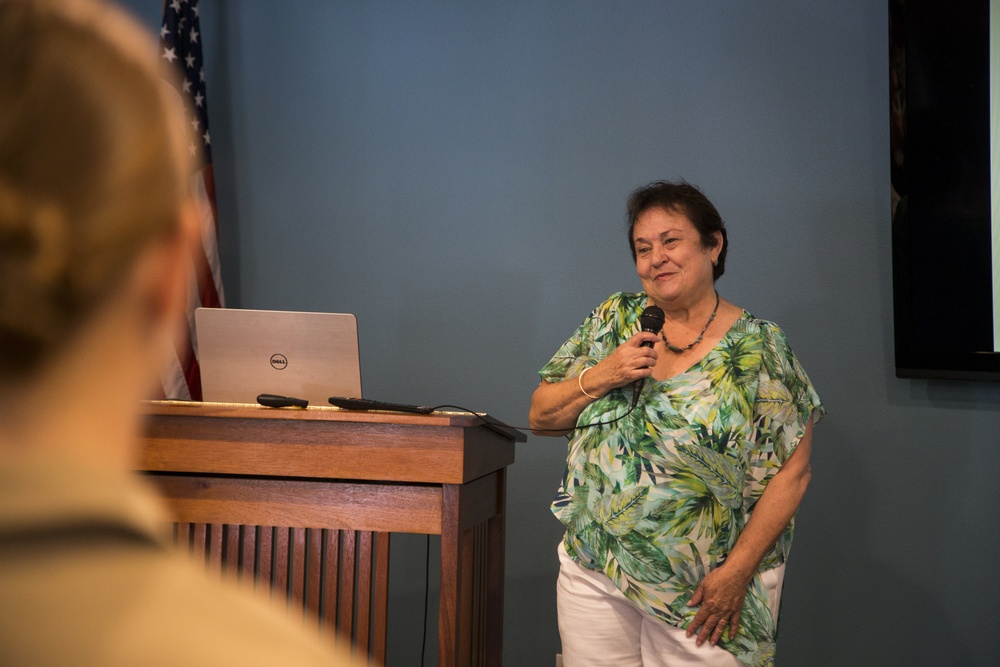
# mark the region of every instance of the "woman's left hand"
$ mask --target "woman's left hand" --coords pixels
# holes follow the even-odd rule
[[[729,627],[729,638],[734,637],[739,629],[740,614],[747,588],[765,556],[795,514],[811,478],[810,456],[811,457],[812,418],[806,423],[803,435],[795,449],[768,483],[743,531],[723,564],[708,573],[702,580],[688,604],[692,607],[701,606],[687,630],[688,637],[697,633],[697,643],[701,646],[707,639],[713,646],[720,640],[725,629]]]
[[[733,638],[738,631],[741,611],[746,593],[748,582],[744,576],[723,565],[708,573],[701,582],[687,606],[701,606],[686,632],[689,637],[697,633],[697,643],[700,647],[707,639],[712,646],[717,644],[728,626],[729,638]]]

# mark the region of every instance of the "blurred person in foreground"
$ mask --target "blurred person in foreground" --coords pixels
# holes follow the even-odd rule
[[[137,461],[142,398],[151,394],[183,318],[188,292],[188,255],[199,237],[197,208],[185,191],[190,156],[179,104],[162,78],[154,41],[116,7],[86,0],[0,0],[0,601],[0,663],[49,665],[356,664],[316,630],[247,592],[232,588],[173,550],[167,537],[170,519],[151,489],[130,471]]]
[[[812,423],[826,412],[780,329],[721,298],[715,286],[725,269],[728,240],[722,217],[700,190],[688,184],[659,181],[633,191],[628,203],[629,242],[643,293],[617,293],[600,304],[540,372],[541,382],[533,396],[529,422],[537,435],[568,435],[567,468],[551,509],[567,529],[559,550],[558,609],[563,655],[567,667],[597,666],[770,665],[773,661],[784,566],[791,543],[794,516],[809,482]],[[665,317],[662,326],[639,326],[645,309],[657,306]]]

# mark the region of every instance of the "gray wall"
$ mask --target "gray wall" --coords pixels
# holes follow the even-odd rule
[[[803,506],[786,582],[779,665],[995,665],[998,604],[1000,384],[899,380],[893,375],[889,215],[886,2],[855,0],[791,2],[533,1],[497,3],[214,0],[202,7],[226,284],[230,306],[353,312],[359,317],[365,393],[373,398],[430,404],[459,403],[523,425],[539,369],[594,305],[613,291],[638,288],[622,227],[624,199],[632,187],[654,179],[682,177],[704,188],[728,221],[731,242],[727,273],[718,286],[726,298],[784,327],[831,413],[815,432],[814,480]],[[547,509],[563,464],[563,440],[532,437],[518,451],[509,482],[505,665],[551,665],[559,647],[554,606],[558,525]],[[424,538],[394,541],[391,666],[419,664]],[[159,1],[128,2],[150,25],[159,25]],[[943,327],[960,318],[942,303]]]

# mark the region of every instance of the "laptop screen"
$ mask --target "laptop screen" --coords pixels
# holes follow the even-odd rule
[[[307,399],[310,405],[328,405],[329,396],[361,397],[361,383],[357,320],[353,314],[214,308],[198,308],[195,312],[196,336],[201,373],[203,400],[212,402],[255,403],[259,394],[268,393]]]

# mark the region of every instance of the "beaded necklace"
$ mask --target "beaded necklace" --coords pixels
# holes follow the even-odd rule
[[[716,316],[720,301],[718,291],[715,289],[716,301],[715,306],[706,324],[693,342],[683,347],[678,347],[669,343],[661,328],[660,337],[667,348],[674,353],[681,353],[692,348],[700,342],[709,327],[714,320]]]

